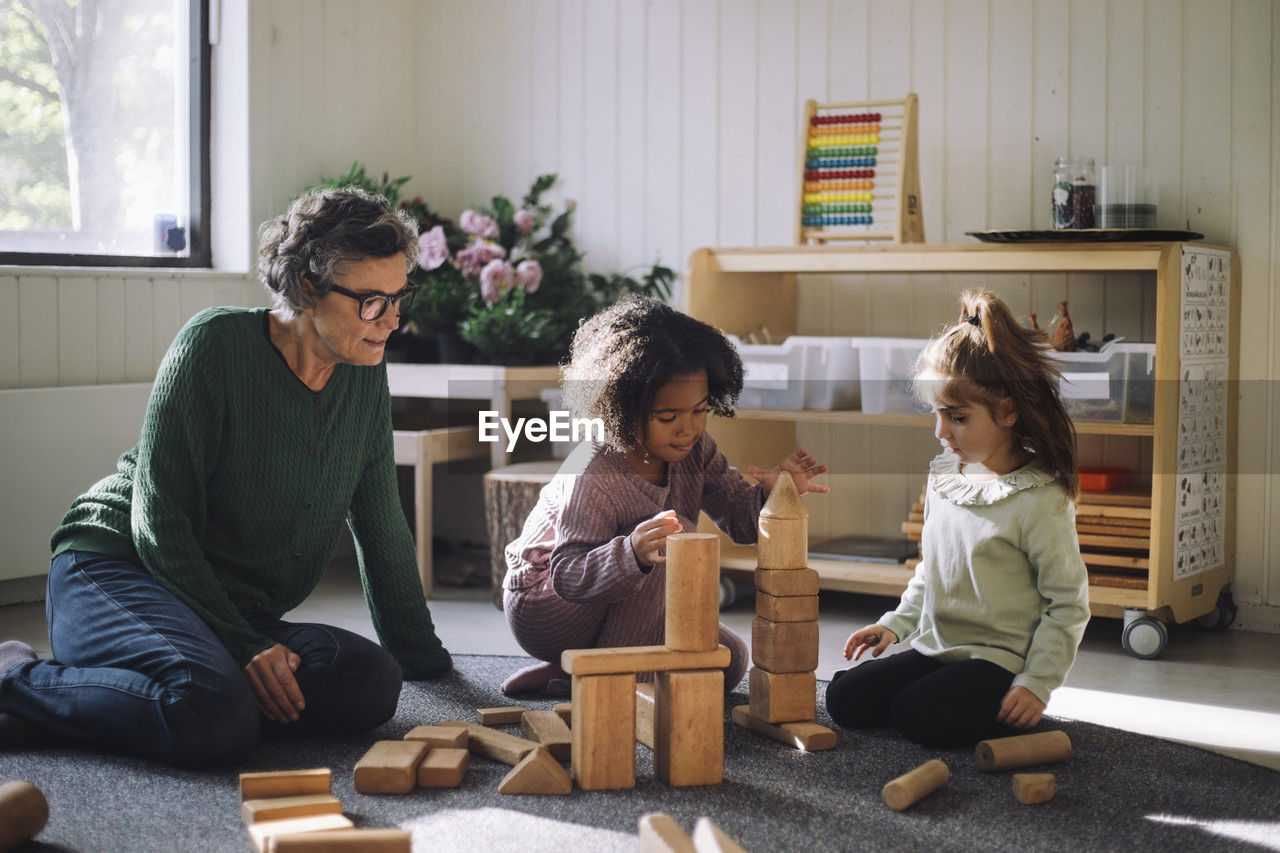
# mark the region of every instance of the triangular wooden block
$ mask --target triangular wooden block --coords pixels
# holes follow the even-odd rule
[[[761,517],[785,519],[808,518],[809,514],[806,507],[790,474],[784,471],[780,473],[760,513]]]
[[[502,780],[498,789],[501,794],[553,794],[562,795],[571,793],[573,786],[572,779],[564,768],[551,754],[546,747],[539,746],[518,763]]]
[[[692,841],[675,820],[665,813],[657,812],[643,815],[639,820],[640,853],[696,853]]]
[[[693,844],[697,853],[747,853],[747,851],[728,836],[706,817],[700,817],[697,822],[692,837]]]

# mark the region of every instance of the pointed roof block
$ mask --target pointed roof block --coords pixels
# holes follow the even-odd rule
[[[540,746],[527,755],[506,774],[499,786],[499,794],[570,794],[573,787],[572,779],[562,765],[554,758],[546,747]]]
[[[745,849],[727,835],[707,817],[703,816],[698,819],[692,837],[693,844],[698,853],[748,853]]]
[[[809,515],[804,503],[790,474],[784,471],[780,473],[761,511],[761,516],[766,517],[788,519],[805,518]]]

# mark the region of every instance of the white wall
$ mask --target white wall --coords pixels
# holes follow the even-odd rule
[[[658,260],[678,268],[698,245],[786,244],[792,237],[798,121],[805,98],[838,101],[920,94],[920,164],[927,240],[967,243],[966,230],[1047,227],[1049,167],[1059,153],[1092,154],[1099,163],[1140,163],[1159,170],[1161,226],[1192,229],[1239,251],[1242,270],[1242,384],[1238,533],[1237,600],[1266,608],[1244,611],[1241,624],[1280,626],[1280,537],[1269,533],[1280,516],[1280,483],[1274,451],[1280,427],[1277,291],[1280,278],[1280,198],[1273,163],[1280,163],[1280,10],[1269,0],[652,0],[260,0],[226,0],[221,55],[248,55],[247,166],[243,175],[223,170],[223,180],[247,178],[248,229],[281,208],[298,189],[359,159],[372,168],[415,177],[406,189],[448,215],[499,192],[517,197],[541,171],[561,173],[560,196],[578,201],[578,236],[593,269],[627,269]],[[263,301],[256,285],[240,276],[73,273],[0,270],[0,388],[147,379],[178,323],[207,303]],[[919,278],[889,301],[865,281],[833,296],[819,284],[807,288],[801,316],[815,334],[832,328],[833,306],[859,312],[884,334],[905,334],[903,316],[950,317],[950,283]],[[1121,327],[1149,336],[1150,296],[1137,281],[1109,281],[1101,299],[1066,277],[1023,286],[1027,305],[1048,313],[1059,295],[1085,300],[1073,313],[1079,328]],[[250,268],[224,258],[236,273]]]

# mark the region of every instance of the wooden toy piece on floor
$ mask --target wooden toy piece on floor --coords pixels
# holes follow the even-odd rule
[[[528,709],[521,706],[503,706],[497,707],[476,709],[476,722],[490,726],[495,725],[520,724],[522,714]]]
[[[335,797],[329,794],[310,794],[246,800],[241,803],[241,817],[246,826],[261,822],[329,814],[342,814],[342,803]]]
[[[468,730],[468,748],[471,753],[495,760],[513,766],[539,745],[535,742],[469,721],[450,721],[440,725],[460,725]]]
[[[757,718],[751,714],[749,705],[739,705],[732,709],[731,716],[734,723],[757,733],[804,751],[820,751],[835,748],[837,741],[837,736],[833,730],[813,722],[787,722],[774,724]]]
[[[721,669],[697,671],[661,672],[656,674],[654,700],[654,741],[653,745],[655,773],[659,780],[670,786],[681,787],[719,784],[723,779],[724,755],[724,725],[723,718],[724,674]]]
[[[275,853],[412,853],[412,831],[395,829],[339,829],[329,831],[277,836],[272,841],[271,850]]]
[[[560,716],[563,721],[567,724],[571,724],[572,714],[572,702],[561,702],[556,704],[552,707],[556,714]]]
[[[806,568],[807,556],[807,522],[809,514],[790,474],[781,472],[759,514],[758,567],[765,570],[794,570]]]
[[[882,798],[887,806],[896,811],[905,810],[926,796],[949,783],[950,774],[948,766],[939,759],[933,759],[886,783],[882,790]]]
[[[241,800],[313,794],[329,794],[331,790],[331,774],[329,768],[314,768],[310,769],[242,773],[239,777]]]
[[[665,813],[656,812],[642,815],[638,823],[640,843],[640,853],[696,853],[693,842],[675,820]]]
[[[572,675],[573,712],[571,761],[574,779],[579,787],[586,790],[627,789],[635,787],[635,675],[634,671],[618,674],[590,675]]]
[[[466,728],[461,726],[431,725],[421,725],[411,730],[404,736],[404,740],[413,740],[425,742],[432,748],[442,747],[467,749],[468,735]]]
[[[752,622],[752,661],[756,666],[774,673],[794,673],[815,671],[818,663],[818,622],[775,622],[756,616]]]
[[[1071,756],[1071,741],[1064,731],[1049,731],[1032,734],[985,740],[978,743],[975,748],[975,761],[982,771],[998,771],[1066,761]]]
[[[426,755],[418,766],[416,781],[418,787],[447,788],[456,787],[460,785],[469,766],[470,752],[465,748],[442,747],[433,747]]]
[[[749,673],[749,708],[752,716],[770,723],[805,721],[813,721],[816,711],[816,672],[812,671],[793,673],[775,673],[753,666]]]
[[[1049,801],[1054,797],[1056,785],[1056,776],[1052,773],[1014,773],[1012,785],[1014,795],[1019,802],[1025,805],[1041,804]]]
[[[13,780],[0,785],[0,851],[9,851],[35,838],[47,823],[49,816],[49,806],[46,798],[39,788],[27,781]]]
[[[520,723],[523,731],[528,738],[543,745],[557,761],[568,761],[571,756],[571,732],[569,726],[552,710],[530,710],[523,713]]]
[[[670,535],[666,541],[665,646],[674,650],[699,652],[714,651],[719,644],[719,538],[716,534],[695,532]]]
[[[636,740],[652,750],[654,746],[654,739],[655,711],[654,707],[655,685],[651,682],[637,684],[635,693],[636,707]]]
[[[726,646],[718,645],[715,649],[704,651],[682,651],[669,649],[664,646],[642,646],[567,650],[562,654],[561,667],[565,672],[575,676],[622,674],[655,671],[693,670],[718,668],[722,669],[730,664],[731,654]],[[578,695],[572,694],[576,703]]]
[[[748,853],[745,849],[728,836],[706,816],[697,819],[692,837],[695,850],[699,853]]]
[[[573,786],[573,781],[568,772],[545,747],[540,746],[531,752],[519,763],[509,771],[499,784],[499,793],[506,794],[564,795],[571,793]]]
[[[315,816],[262,822],[250,825],[248,829],[251,847],[259,853],[269,853],[273,848],[273,840],[287,835],[321,833],[328,831],[354,828],[353,821],[340,814],[327,814]]]
[[[403,794],[411,792],[416,786],[418,767],[430,747],[422,741],[376,741],[355,766],[353,774],[354,790],[359,793],[370,794]]]

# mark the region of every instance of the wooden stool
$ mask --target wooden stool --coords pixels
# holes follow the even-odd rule
[[[505,548],[520,535],[526,519],[536,504],[541,491],[557,472],[562,459],[521,463],[493,469],[484,475],[484,501],[491,556],[492,599],[498,608],[502,608],[502,584],[506,573]]]

